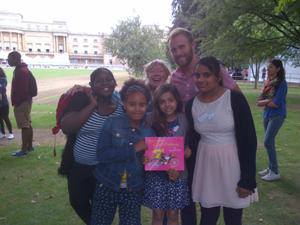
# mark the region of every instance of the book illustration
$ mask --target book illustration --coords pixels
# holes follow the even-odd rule
[[[145,152],[145,156],[149,159],[145,166],[145,170],[150,171],[163,171],[171,169],[180,170],[184,170],[184,150],[183,137],[146,137],[146,143],[148,147],[147,151]]]

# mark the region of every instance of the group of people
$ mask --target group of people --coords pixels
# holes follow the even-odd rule
[[[141,225],[141,205],[152,209],[152,225],[164,224],[173,225],[179,224],[179,214],[183,225],[193,225],[197,224],[195,202],[199,203],[201,208],[200,225],[216,225],[222,207],[225,225],[242,224],[243,209],[259,199],[256,184],[256,154],[257,144],[256,133],[250,107],[238,86],[215,57],[198,58],[195,51],[195,43],[191,32],[183,28],[176,28],[169,35],[168,43],[171,56],[178,67],[172,74],[163,60],[150,61],[144,68],[146,81],[132,78],[124,83],[119,93],[115,91],[116,81],[111,71],[105,68],[97,68],[90,76],[90,89],[77,86],[68,93],[74,94],[60,121],[62,130],[68,137],[63,156],[61,168],[68,164],[69,168],[63,170],[67,176],[70,203],[76,212],[86,224],[111,225],[118,208],[120,224]],[[144,138],[153,136],[166,137],[181,136],[185,137],[185,171],[144,171],[144,165],[148,160],[143,156],[147,146]],[[265,107],[266,143],[272,143],[272,147],[269,168],[263,171],[263,179],[278,173],[277,165],[274,161],[274,138],[280,126],[278,121],[276,130],[267,127],[279,110],[280,116],[282,122],[285,116],[283,103],[286,93],[284,76],[272,82],[272,65],[276,67],[273,77],[277,76],[283,67],[271,62],[268,69],[270,84],[267,84],[257,104]],[[267,149],[271,145],[265,144]]]
[[[67,176],[70,203],[78,215],[86,224],[99,225],[111,225],[118,208],[120,225],[141,225],[141,205],[152,209],[152,225],[178,225],[180,220],[182,225],[196,225],[197,221],[195,203],[199,203],[201,210],[200,225],[216,225],[222,208],[225,225],[241,225],[243,210],[258,199],[256,180],[256,159],[257,139],[252,114],[247,101],[235,81],[231,78],[223,65],[213,56],[199,58],[196,54],[196,45],[191,32],[183,28],[176,28],[169,34],[168,45],[171,57],[178,67],[172,74],[165,62],[161,60],[150,61],[144,68],[146,81],[132,78],[126,81],[119,92],[115,90],[117,83],[113,74],[109,69],[100,67],[90,74],[90,88],[77,86],[67,93],[68,101],[59,120],[60,126],[67,137],[59,172]],[[270,181],[280,179],[275,147],[275,137],[286,116],[285,100],[287,91],[284,69],[281,60],[273,59],[268,66],[268,78],[257,104],[264,109],[265,144],[270,162],[268,168],[259,172],[263,180]],[[8,57],[8,65],[15,66],[11,98],[18,127],[22,129],[22,147],[20,151],[15,152],[13,156],[23,156],[32,150],[32,131],[30,114],[32,102],[32,98],[25,89],[29,78],[27,65],[21,62],[21,55],[17,52],[11,52]],[[144,171],[144,165],[148,160],[143,156],[147,148],[145,137],[184,137],[185,171]],[[1,115],[12,135],[11,125],[7,121],[1,108]]]
[[[19,157],[25,156],[28,152],[34,150],[32,143],[33,137],[33,130],[31,124],[31,118],[32,96],[30,92],[30,71],[25,63],[21,59],[21,55],[18,51],[14,51],[8,54],[8,64],[14,68],[12,81],[11,88],[11,104],[12,104],[17,125],[21,130],[22,145],[20,149],[12,153],[12,156]],[[10,140],[14,138],[11,122],[9,118],[9,104],[6,92],[7,80],[4,70],[0,67],[0,129],[0,139],[6,137]],[[5,123],[8,130],[8,135],[5,134]]]

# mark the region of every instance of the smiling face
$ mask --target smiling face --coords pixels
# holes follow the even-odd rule
[[[211,71],[210,72],[209,68],[203,65],[199,65],[196,69],[195,73],[194,74],[194,80],[196,85],[198,89],[202,94],[206,94],[214,92],[216,89],[221,87],[220,83],[220,79],[222,79],[216,75]]]
[[[115,89],[116,85],[116,83],[114,77],[107,73],[100,73],[96,75],[94,80],[91,84],[92,90],[95,95],[99,97],[106,97],[111,96]]]
[[[164,92],[166,93],[162,94],[158,101],[160,110],[163,112],[166,117],[167,120],[171,120],[175,117],[176,117],[177,106],[177,102],[174,96],[171,92]]]
[[[123,101],[124,107],[124,108],[130,120],[134,123],[139,123],[143,118],[146,112],[148,103],[147,100],[146,96],[140,92],[137,91],[135,92],[128,93],[128,94],[124,102]]]
[[[182,34],[178,34],[171,39],[169,43],[170,55],[171,53],[172,58],[176,64],[180,67],[185,67],[189,66],[192,62],[194,55],[194,49],[195,45],[194,43],[189,41],[187,37]]]
[[[159,86],[165,83],[166,83],[167,80],[169,75],[166,71],[163,66],[157,63],[156,64],[152,66],[148,71],[147,69],[147,73],[148,83],[150,87],[155,89]]]

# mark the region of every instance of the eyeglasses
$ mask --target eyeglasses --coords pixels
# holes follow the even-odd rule
[[[97,80],[94,82],[96,86],[97,85],[112,84],[116,83],[115,82],[115,80],[113,79],[100,79],[98,80]]]

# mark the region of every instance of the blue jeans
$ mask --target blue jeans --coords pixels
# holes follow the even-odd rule
[[[275,173],[278,174],[278,166],[276,154],[275,143],[275,138],[284,121],[284,117],[280,116],[277,116],[269,118],[264,118],[263,124],[264,123],[265,134],[264,145],[268,155],[269,159],[269,169]]]

